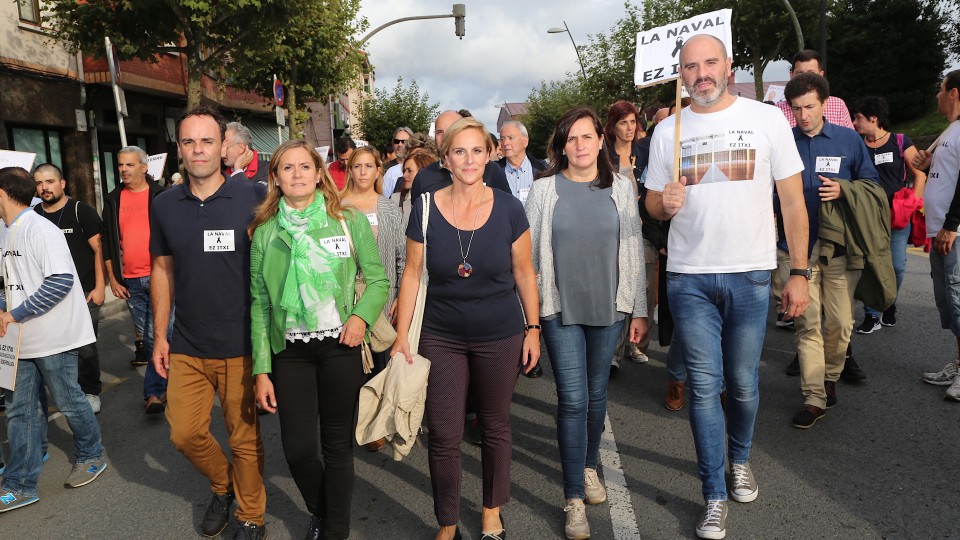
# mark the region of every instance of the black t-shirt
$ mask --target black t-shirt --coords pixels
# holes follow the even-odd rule
[[[466,252],[472,231],[460,231],[460,242],[456,230],[439,211],[432,196],[428,221],[427,265],[429,280],[423,322],[424,332],[460,341],[491,341],[508,337],[524,331],[524,319],[512,270],[512,245],[529,227],[522,203],[510,194],[494,188],[494,204],[490,217],[475,233],[466,261],[473,266],[473,274],[467,278],[458,276],[458,267],[463,261],[460,255],[460,245]],[[422,199],[416,199],[413,204],[406,235],[412,240],[422,243]],[[472,216],[463,220],[472,225]]]
[[[90,247],[89,239],[99,234],[102,226],[101,218],[93,208],[83,202],[70,198],[61,210],[49,213],[43,210],[41,203],[34,206],[35,211],[53,223],[64,233],[77,273],[84,295],[89,294],[96,286],[95,259],[94,250]]]
[[[879,182],[886,192],[889,201],[892,201],[894,193],[905,187],[906,172],[904,158],[900,153],[915,145],[906,134],[902,135],[903,139],[902,148],[898,147],[897,134],[890,132],[883,145],[877,148],[872,148],[866,145],[879,176]]]

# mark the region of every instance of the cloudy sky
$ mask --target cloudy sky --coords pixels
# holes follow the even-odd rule
[[[456,0],[466,5],[466,36],[461,40],[455,36],[453,18],[398,23],[382,30],[368,41],[365,47],[376,69],[376,87],[391,89],[400,75],[406,83],[415,78],[432,102],[439,102],[441,110],[467,108],[491,129],[495,129],[500,103],[526,101],[531,89],[543,81],[559,80],[580,70],[576,54],[567,34],[547,34],[549,28],[562,27],[565,20],[578,46],[588,43],[587,34],[608,32],[616,21],[623,16],[623,0]],[[451,13],[454,0],[363,0],[361,12],[367,19],[371,30],[388,21],[402,17]],[[784,80],[787,72],[784,66],[772,66],[767,69],[767,79]],[[753,80],[747,73],[737,75],[737,81]]]

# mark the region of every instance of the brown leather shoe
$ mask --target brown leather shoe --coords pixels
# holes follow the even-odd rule
[[[684,402],[683,392],[684,386],[684,382],[671,380],[668,384],[668,388],[664,402],[666,409],[673,411],[678,411],[682,409]]]
[[[372,452],[377,452],[380,448],[384,446],[385,442],[385,438],[381,438],[377,440],[364,445],[367,451]]]
[[[793,427],[801,429],[807,429],[811,427],[821,418],[825,415],[824,409],[808,404],[803,407],[799,412],[795,414],[792,420]]]
[[[145,403],[145,414],[151,415],[155,415],[164,412],[165,408],[164,402],[159,397],[155,396],[149,396]]]
[[[825,381],[826,407],[827,409],[831,408],[837,404],[838,402],[836,386],[836,382]]]

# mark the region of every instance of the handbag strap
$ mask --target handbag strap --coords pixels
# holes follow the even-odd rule
[[[428,282],[428,274],[426,261],[427,253],[427,227],[429,219],[430,203],[430,193],[426,192],[421,195],[422,207],[422,217],[423,257],[422,269],[419,287],[413,315],[410,328],[408,332],[408,340],[411,354],[417,354],[419,346]]]

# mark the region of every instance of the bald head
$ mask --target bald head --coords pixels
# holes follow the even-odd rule
[[[680,54],[680,74],[684,85],[693,102],[694,111],[699,113],[712,112],[728,106],[733,98],[726,91],[729,77],[732,69],[731,60],[722,41],[715,37],[707,34],[699,34],[687,40],[682,47]]]
[[[692,37],[686,41],[681,49],[679,58],[681,66],[683,65],[686,53],[691,49],[695,48],[699,50],[705,48],[715,53],[720,59],[725,60],[729,57],[725,46],[722,40],[710,34],[699,34]]]
[[[453,123],[462,118],[462,116],[456,111],[449,110],[441,113],[437,118],[435,122],[435,141],[438,148],[441,146],[442,140],[445,132]]]

